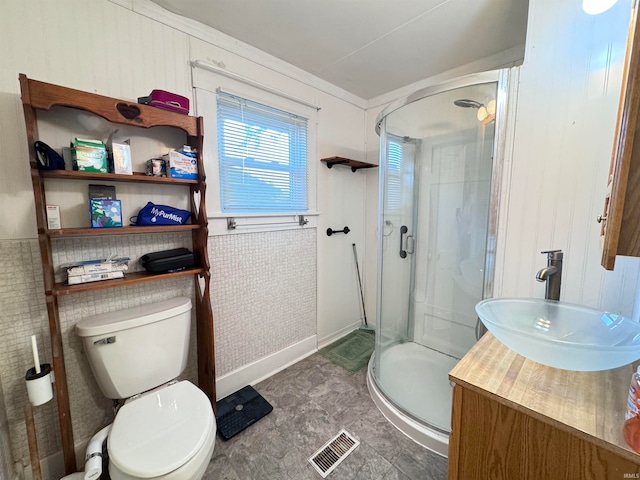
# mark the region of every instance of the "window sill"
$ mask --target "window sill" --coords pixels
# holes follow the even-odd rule
[[[317,218],[320,212],[304,212],[306,213],[294,214],[290,213],[250,214],[217,213],[208,217],[210,236],[239,234],[298,229],[303,228],[315,228],[317,225]]]

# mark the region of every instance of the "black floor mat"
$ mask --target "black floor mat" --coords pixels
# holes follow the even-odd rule
[[[224,440],[227,440],[248,427],[272,411],[273,407],[251,386],[247,386],[222,399],[216,403],[217,409],[217,425],[218,431]]]

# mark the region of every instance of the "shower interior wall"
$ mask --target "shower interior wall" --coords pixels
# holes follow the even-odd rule
[[[423,170],[420,189],[423,193],[418,208],[418,234],[415,257],[415,286],[412,298],[414,329],[413,341],[456,358],[461,358],[475,342],[476,317],[474,307],[482,297],[486,247],[486,231],[490,206],[491,154],[492,142],[479,141],[475,124],[451,143],[443,138],[423,140],[421,149]],[[491,122],[481,131],[491,140],[495,125]],[[476,117],[471,111],[469,117]]]

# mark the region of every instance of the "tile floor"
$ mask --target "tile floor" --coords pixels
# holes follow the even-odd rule
[[[328,480],[358,479],[403,480],[446,480],[447,460],[421,447],[402,434],[385,419],[371,400],[366,385],[366,367],[354,374],[334,364],[318,354],[314,354],[253,387],[274,407],[272,412],[247,429],[226,442],[218,437],[212,459],[203,480],[301,480],[310,479],[317,480],[322,478],[308,462],[308,458],[343,428],[361,441],[360,446],[343,461],[329,476]]]

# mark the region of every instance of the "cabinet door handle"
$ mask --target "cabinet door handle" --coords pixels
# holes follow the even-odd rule
[[[596,221],[597,219],[597,223],[602,223],[602,222],[607,220],[607,215],[598,215]]]

